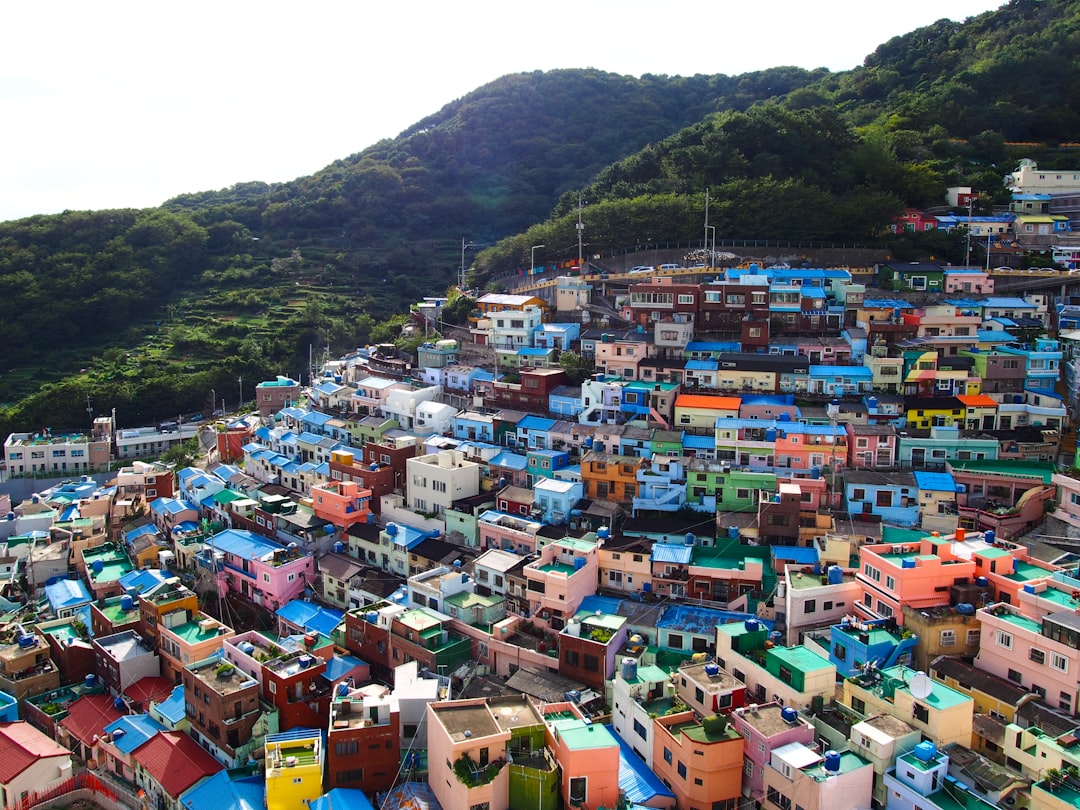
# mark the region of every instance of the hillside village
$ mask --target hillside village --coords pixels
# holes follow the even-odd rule
[[[467,329],[422,344],[415,357],[379,345],[325,363],[308,386],[284,374],[255,386],[255,410],[209,423],[119,429],[113,416],[96,416],[88,433],[15,433],[3,443],[8,476],[57,476],[23,500],[0,494],[0,800],[9,808],[60,806],[80,798],[106,808],[441,810],[619,809],[954,810],[1080,808],[1080,477],[1073,462],[1080,310],[1040,289],[994,290],[1014,276],[981,268],[883,262],[873,269],[769,266],[646,269],[642,272],[553,273],[547,286],[479,296]],[[204,441],[199,464],[178,470],[153,459],[191,435]],[[443,298],[417,303],[413,329],[439,327]],[[592,371],[578,382],[559,358],[573,351]]]

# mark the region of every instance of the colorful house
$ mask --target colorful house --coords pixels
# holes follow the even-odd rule
[[[295,543],[286,547],[246,530],[228,529],[210,538],[204,551],[198,555],[198,565],[215,571],[219,586],[224,591],[231,591],[239,593],[256,604],[274,610],[301,595],[304,589],[314,583],[314,561],[311,555],[300,550]]]
[[[700,719],[692,710],[656,717],[653,747],[653,770],[675,794],[677,809],[682,810],[705,806],[732,808],[737,807],[742,788],[744,742],[742,735],[731,725],[726,715],[713,713]]]
[[[179,796],[204,779],[221,771],[225,768],[202,748],[187,733],[171,731],[160,731],[132,752],[136,783],[146,794],[150,802],[164,810],[179,810],[180,806]]]
[[[761,801],[765,796],[764,785],[765,770],[771,765],[772,751],[793,742],[811,745],[815,738],[814,727],[793,708],[785,707],[778,703],[767,703],[736,709],[730,716],[732,727],[745,739],[742,795]]]
[[[318,799],[323,793],[323,775],[325,755],[323,733],[316,729],[294,729],[267,736],[265,743],[266,810],[294,810]]]

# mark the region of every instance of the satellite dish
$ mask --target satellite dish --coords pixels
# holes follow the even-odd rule
[[[914,698],[919,699],[924,699],[930,695],[933,689],[933,682],[924,672],[918,672],[912,679],[909,685],[909,691]]]

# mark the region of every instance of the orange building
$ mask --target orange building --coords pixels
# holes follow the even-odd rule
[[[345,531],[355,524],[374,522],[374,515],[370,507],[372,493],[370,489],[362,488],[354,481],[328,481],[312,487],[311,494],[313,511],[316,517],[330,522],[341,531]],[[341,462],[342,458],[334,458],[340,454],[334,452],[331,459]]]
[[[742,783],[744,744],[742,735],[729,725],[728,718],[717,713],[699,720],[691,710],[654,719],[653,770],[675,794],[677,810],[708,807],[714,810],[735,810],[742,792]]]
[[[637,471],[644,460],[637,457],[589,451],[581,460],[581,476],[584,487],[584,497],[630,504],[637,493]]]

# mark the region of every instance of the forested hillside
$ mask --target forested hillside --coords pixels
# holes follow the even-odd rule
[[[838,74],[783,67],[744,76],[622,77],[588,69],[505,76],[451,103],[401,134],[287,184],[242,183],[225,190],[182,195],[156,210],[70,213],[0,224],[0,287],[6,296],[0,402],[19,403],[0,412],[0,430],[82,425],[88,394],[97,408],[116,407],[122,423],[166,417],[172,409],[201,409],[210,391],[277,372],[300,373],[311,347],[330,346],[332,352],[395,335],[390,316],[425,294],[441,294],[457,275],[464,239],[480,251],[465,255],[479,283],[525,264],[535,243],[576,254],[576,206],[582,198],[590,253],[633,245],[644,239],[699,239],[707,187],[718,237],[863,240],[877,238],[900,207],[941,204],[946,186],[967,183],[1003,201],[1001,178],[1020,157],[1073,164],[1080,158],[1068,143],[1078,133],[1080,31],[1077,4],[1064,0],[1022,0],[964,23],[944,21],[883,44],[856,70]]]

